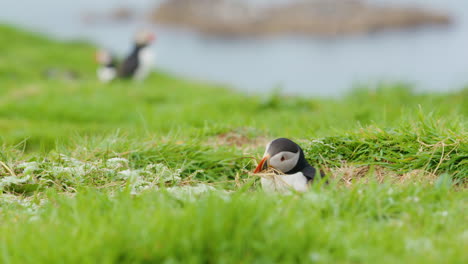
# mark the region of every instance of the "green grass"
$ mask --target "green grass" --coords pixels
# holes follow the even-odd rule
[[[454,93],[417,93],[407,84],[382,84],[376,87],[358,87],[339,98],[303,98],[283,95],[278,92],[249,96],[216,85],[180,79],[165,73],[154,73],[143,83],[119,81],[105,86],[95,79],[94,48],[86,43],[60,43],[6,26],[0,26],[0,177],[0,263],[280,263],[464,263],[468,261],[465,249],[468,245],[467,207],[468,135],[466,129],[468,113],[468,92],[466,88]],[[256,178],[249,175],[254,165],[252,157],[259,158],[267,141],[276,137],[291,137],[303,146],[308,160],[330,172],[330,185],[316,184],[309,193],[285,195],[263,193]],[[342,183],[340,169],[371,166],[366,174],[353,175],[352,185]],[[386,175],[383,180],[378,174],[383,171]],[[53,69],[53,76],[44,73]]]
[[[69,198],[53,195],[49,198],[51,202],[32,220],[30,215],[18,212],[13,209],[7,210],[0,228],[2,234],[1,241],[2,262],[6,263],[10,260],[20,263],[231,263],[331,263],[394,263],[403,261],[409,263],[464,263],[467,259],[465,252],[467,235],[460,223],[466,220],[459,210],[465,208],[462,193],[452,192],[444,188],[435,188],[424,186],[407,186],[403,188],[375,183],[367,186],[357,185],[350,189],[332,185],[328,188],[317,189],[302,196],[270,196],[259,193],[248,193],[238,192],[224,199],[215,193],[192,200],[179,200],[163,192],[157,193],[153,192],[129,199],[128,193],[120,193],[111,198],[99,192],[82,190],[77,197]]]

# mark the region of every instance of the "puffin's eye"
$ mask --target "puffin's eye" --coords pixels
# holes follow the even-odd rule
[[[285,159],[283,155],[281,158],[281,161],[284,161]]]

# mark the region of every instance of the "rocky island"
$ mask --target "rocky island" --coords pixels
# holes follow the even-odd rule
[[[167,0],[152,12],[150,18],[156,23],[193,29],[206,34],[224,36],[259,36],[285,34],[331,36],[370,33],[395,29],[405,29],[431,25],[449,25],[453,19],[447,14],[442,12],[413,7],[406,7],[372,4],[363,0],[324,0],[294,1],[287,3],[262,6],[250,5],[243,1],[223,0]]]

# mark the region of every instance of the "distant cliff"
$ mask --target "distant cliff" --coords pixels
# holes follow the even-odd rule
[[[243,2],[230,0],[167,0],[155,10],[151,15],[152,20],[157,23],[191,28],[207,34],[235,36],[287,34],[321,35],[328,36],[348,34],[360,34],[385,30],[411,28],[432,25],[447,25],[451,23],[451,17],[446,13],[418,8],[377,5],[360,0],[321,0],[299,1],[291,3],[260,8],[249,5]]]

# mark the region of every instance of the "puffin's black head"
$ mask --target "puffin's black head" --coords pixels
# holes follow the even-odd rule
[[[279,138],[272,141],[267,145],[265,153],[262,159],[255,170],[254,173],[260,172],[270,167],[280,171],[286,174],[292,174],[300,171],[308,165],[307,161],[305,159],[303,151],[299,145],[288,139],[284,138]]]

